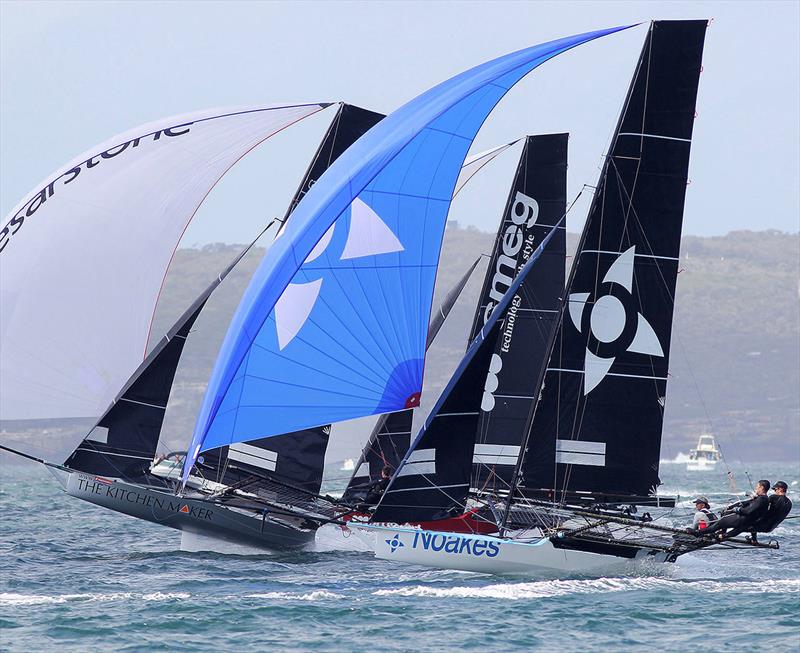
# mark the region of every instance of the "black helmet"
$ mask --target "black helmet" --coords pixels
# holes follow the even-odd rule
[[[788,486],[786,482],[782,481],[778,481],[773,485],[773,489],[781,489],[785,491],[788,490]]]

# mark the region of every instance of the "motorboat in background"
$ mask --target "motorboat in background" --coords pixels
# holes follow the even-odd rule
[[[687,471],[707,471],[714,470],[722,455],[716,443],[714,436],[709,434],[701,434],[699,438],[697,446],[690,450],[689,459],[686,466]]]

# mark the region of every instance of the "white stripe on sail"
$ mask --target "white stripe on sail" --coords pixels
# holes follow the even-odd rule
[[[473,463],[477,464],[496,465],[515,465],[519,455],[520,447],[514,445],[492,444],[476,444],[474,448],[473,457]]]
[[[238,443],[230,446],[228,453],[228,459],[239,462],[270,471],[275,471],[277,464],[278,453],[243,443]]]
[[[400,469],[397,474],[398,477],[412,475],[424,475],[435,474],[435,459],[436,453],[435,449],[423,449],[412,451],[405,463]]]
[[[556,439],[556,462],[564,464],[584,465],[593,466],[605,466],[605,461],[606,443],[602,442]]]

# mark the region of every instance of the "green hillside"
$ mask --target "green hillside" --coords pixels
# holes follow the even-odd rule
[[[800,458],[800,245],[799,235],[770,232],[735,232],[715,238],[687,237],[683,240],[671,361],[663,455],[668,458],[690,449],[701,432],[714,431],[729,460],[772,460]],[[210,369],[232,312],[264,250],[256,249],[242,262],[208,304],[189,341],[176,384],[165,431],[176,447],[187,441]],[[160,334],[200,291],[240,250],[240,246],[214,245],[177,252],[155,323],[154,336]],[[480,266],[429,354],[423,408],[431,406],[463,351],[484,266]],[[448,290],[480,254],[489,252],[493,235],[472,229],[462,229],[452,223],[448,226],[436,294]],[[341,428],[334,446],[345,456],[355,450],[369,425],[361,422]],[[570,237],[572,249],[578,237]]]

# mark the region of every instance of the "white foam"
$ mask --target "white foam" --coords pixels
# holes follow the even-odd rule
[[[183,592],[166,593],[158,592],[144,594],[141,598],[145,601],[162,601],[181,600],[190,598],[191,594]]]
[[[356,529],[349,529],[343,530],[340,526],[326,525],[317,530],[315,540],[312,546],[312,550],[318,552],[341,551],[373,552],[375,547],[375,538],[374,534]]]
[[[656,578],[608,578],[587,580],[557,580],[522,583],[497,584],[484,586],[448,587],[415,586],[389,590],[378,590],[372,594],[379,596],[394,596],[448,598],[481,598],[515,600],[545,598],[576,594],[610,593],[643,590],[658,590],[671,589],[682,592],[697,591],[712,593],[727,592],[754,593],[800,593],[800,579],[732,582],[708,581],[683,582]]]
[[[315,590],[307,593],[272,592],[258,593],[245,595],[245,598],[279,600],[312,601],[339,599],[346,598],[342,595],[325,590]]]
[[[26,595],[13,593],[0,593],[0,605],[12,605],[16,606],[35,605],[59,603],[64,603],[67,599],[62,596],[30,595]]]
[[[104,602],[137,599],[148,601],[161,601],[191,598],[189,593],[166,593],[158,592],[138,595],[130,592],[117,592],[115,593],[81,593],[58,595],[30,595],[14,593],[0,593],[0,605],[13,606],[41,605],[52,604],[62,604],[68,602]]]

